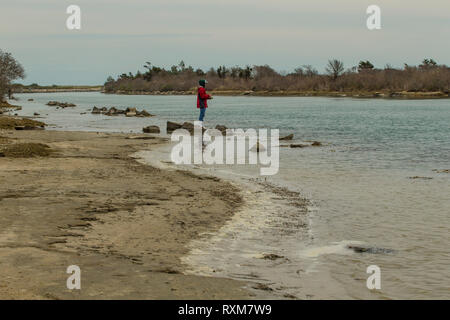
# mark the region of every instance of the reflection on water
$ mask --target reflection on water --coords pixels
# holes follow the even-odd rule
[[[215,174],[223,175],[249,183],[246,208],[207,243],[193,244],[197,248],[187,260],[197,271],[265,282],[282,296],[290,294],[302,298],[450,298],[450,209],[450,175],[433,169],[450,169],[450,102],[446,100],[423,100],[411,101],[304,98],[216,97],[206,114],[206,124],[211,127],[220,124],[236,128],[279,128],[281,135],[295,133],[294,143],[315,140],[323,142],[323,147],[298,149],[280,148],[280,173],[264,181],[299,192],[310,201],[309,207],[314,209],[304,213],[273,196],[258,183],[252,183],[249,177],[263,182],[256,169],[246,166],[203,168]],[[24,116],[37,112],[57,129],[105,131],[140,132],[143,126],[157,124],[164,129],[166,120],[191,121],[196,119],[195,96],[122,96],[93,93],[20,95]],[[114,117],[92,115],[88,112],[94,106],[143,107],[158,117],[149,119]],[[382,289],[376,293],[366,289],[367,267],[374,264],[381,268]],[[358,253],[347,249],[347,244],[364,244],[372,247],[392,249],[392,253]],[[55,110],[43,104],[50,100],[74,102],[78,106],[73,109]],[[264,259],[263,254],[275,254],[284,258]],[[279,223],[283,223],[284,229],[294,226],[288,234],[281,232]],[[26,102],[27,97],[35,98],[35,102]],[[433,179],[410,179],[420,177]]]

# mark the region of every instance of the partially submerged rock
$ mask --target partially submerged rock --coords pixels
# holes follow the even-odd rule
[[[450,169],[444,169],[440,170],[436,169],[434,169],[431,171],[438,173],[450,173]]]
[[[409,177],[409,179],[416,179],[429,180],[433,179],[432,177],[428,177],[416,176],[412,176],[414,177]]]
[[[294,136],[294,134],[289,134],[289,135],[281,138],[278,140],[293,140]]]
[[[76,105],[72,103],[62,102],[54,101],[50,101],[46,104],[49,106],[56,106],[62,108],[72,107],[76,107]]]
[[[366,246],[348,245],[347,248],[352,250],[357,253],[362,253],[381,254],[392,253],[395,251],[391,249],[372,247]]]
[[[152,125],[153,126],[144,127],[143,130],[144,133],[150,133],[159,134],[160,132],[160,128],[158,126]]]
[[[181,128],[187,130],[191,135],[194,134],[194,129],[195,127],[193,123],[187,122],[185,122],[183,123]]]
[[[105,113],[107,112],[107,108],[105,107],[99,108],[95,106],[94,106],[91,113],[94,114],[100,114]]]
[[[308,147],[308,145],[300,144],[290,144],[290,148],[303,148]]]
[[[223,134],[221,135],[225,135],[226,134],[226,130],[228,129],[226,126],[222,125],[218,125],[214,128],[218,130]]]
[[[108,109],[105,107],[101,107],[101,108],[94,106],[91,112],[93,114],[103,114],[109,116],[113,116],[124,115],[128,117],[150,117],[154,116],[145,110],[139,111],[135,108],[134,107],[130,108],[130,107],[124,110],[116,108],[117,107],[112,107]]]
[[[253,152],[258,152],[258,153],[266,150],[265,146],[261,144],[258,142],[249,150]]]
[[[168,121],[167,122],[167,130],[166,128],[167,134],[169,134],[178,129],[181,129],[182,127],[182,125],[174,122]]]
[[[137,115],[137,109],[135,108],[127,108],[125,111],[126,118],[127,117],[133,117]]]

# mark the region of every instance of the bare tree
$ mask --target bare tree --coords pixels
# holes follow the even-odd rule
[[[6,93],[10,92],[11,86],[11,82],[19,78],[23,79],[25,77],[25,73],[22,65],[15,60],[10,53],[4,52],[0,48],[0,101],[3,101]]]
[[[329,62],[326,68],[326,72],[331,76],[333,80],[336,80],[344,71],[344,64],[343,62],[336,59],[335,59],[327,61]]]

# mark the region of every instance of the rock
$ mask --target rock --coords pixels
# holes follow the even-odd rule
[[[101,113],[100,109],[95,106],[94,106],[91,112],[93,114],[100,114]]]
[[[450,169],[444,169],[440,170],[436,169],[434,169],[431,171],[438,173],[450,173]]]
[[[214,128],[220,131],[224,135],[226,134],[226,130],[228,129],[226,126],[222,125],[218,125]]]
[[[45,129],[41,127],[31,126],[26,125],[24,126],[17,126],[16,125],[15,130],[43,130]]]
[[[357,253],[367,253],[376,254],[393,253],[394,251],[395,250],[382,248],[372,247],[362,246],[348,245],[347,248],[352,250]]]
[[[254,286],[253,287],[254,289],[268,291],[272,291],[274,290],[267,285],[262,283],[258,283]]]
[[[5,154],[1,152],[0,153],[0,157],[5,157]]]
[[[250,151],[255,152],[260,152],[265,150],[267,149],[263,146],[265,145],[263,145],[258,142],[257,141],[256,145],[253,146],[250,150]]]
[[[95,105],[92,110],[92,114],[102,114],[107,112],[107,108],[105,107],[99,108],[98,109]]]
[[[153,126],[150,126],[143,128],[143,132],[146,133],[150,133],[159,134],[160,132],[160,128],[157,126],[151,125]]]
[[[417,179],[430,180],[434,178],[430,177],[426,177],[416,176],[412,176],[414,177],[409,177],[409,179]]]
[[[304,148],[309,146],[302,144],[290,144],[290,148]]]
[[[111,107],[106,113],[106,115],[112,116],[114,115],[118,115],[118,111],[115,107]]]
[[[178,129],[182,128],[182,125],[174,122],[168,121],[167,122],[167,130],[166,130],[168,134],[169,134]]]
[[[293,140],[294,134],[290,134],[290,135],[280,138],[279,140]]]
[[[72,107],[76,107],[76,105],[72,103],[68,103],[66,102],[64,103],[56,101],[50,101],[46,104],[49,106],[55,106],[63,108]]]
[[[318,141],[314,141],[311,145],[312,146],[322,146],[322,143]]]
[[[190,132],[191,135],[194,134],[194,124],[188,122],[184,122],[181,128],[186,130]]]
[[[153,115],[149,113],[145,110],[140,111],[142,112],[137,112],[136,116],[141,117],[152,117]]]
[[[270,260],[275,260],[285,258],[282,256],[280,256],[276,254],[264,254],[263,257],[263,259]]]

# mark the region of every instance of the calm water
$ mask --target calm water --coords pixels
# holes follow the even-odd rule
[[[203,266],[203,274],[215,270],[215,274],[241,279],[263,280],[273,288],[278,295],[291,294],[300,298],[450,298],[450,173],[437,173],[433,170],[450,169],[450,100],[429,100],[407,101],[320,98],[216,97],[207,111],[206,124],[210,127],[220,124],[236,128],[280,128],[280,135],[295,133],[294,143],[313,140],[324,142],[324,147],[300,149],[280,148],[280,170],[277,176],[267,178],[268,182],[297,191],[310,200],[310,210],[306,213],[288,209],[282,201],[264,194],[248,192],[248,204],[243,213],[217,234],[210,243],[187,259],[195,267]],[[121,96],[96,93],[60,93],[50,94],[17,95],[23,108],[20,115],[31,115],[37,111],[53,129],[72,130],[140,132],[143,126],[155,124],[164,127],[166,121],[191,121],[197,118],[193,96]],[[158,117],[149,119],[112,117],[89,114],[90,109],[94,106],[144,108]],[[381,291],[371,291],[366,288],[366,267],[377,264],[381,269]],[[230,168],[214,168],[217,174],[249,176],[261,180],[250,167],[243,166]],[[392,253],[355,253],[346,248],[346,244],[360,243],[372,247],[392,249]],[[43,105],[50,100],[76,102],[77,108],[59,110]],[[277,253],[285,258],[274,261],[260,259],[262,253]],[[281,224],[290,232],[280,231]],[[297,227],[297,221],[302,221],[302,227]],[[419,179],[409,179],[415,176],[424,177]]]

